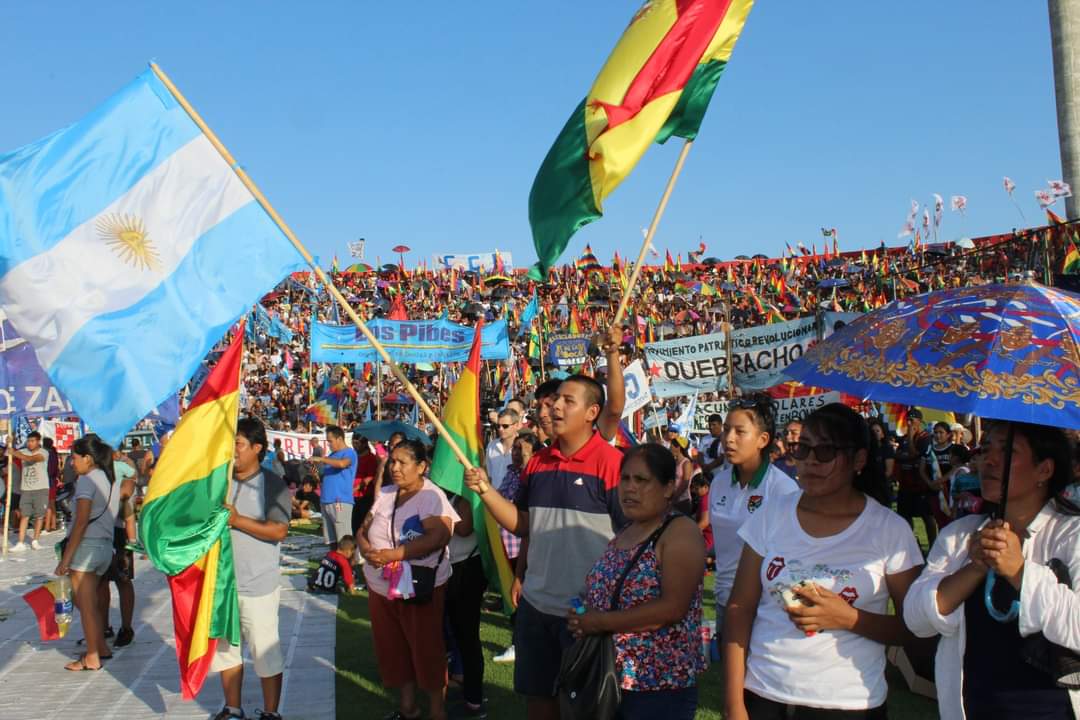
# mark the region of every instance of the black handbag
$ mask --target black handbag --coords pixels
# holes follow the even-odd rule
[[[435,568],[423,566],[407,561],[410,566],[414,595],[410,598],[402,600],[402,602],[414,604],[424,604],[430,601],[434,595],[437,569],[443,558],[441,557]],[[399,489],[395,494],[394,504],[391,517],[390,530],[392,546],[397,547],[396,534],[394,528],[396,516],[397,502],[400,493]],[[446,547],[439,551],[440,555],[446,551]]]
[[[616,654],[612,634],[583,635],[563,652],[557,682],[557,688],[563,720],[611,720],[615,715],[621,701],[619,674],[616,668]],[[676,516],[671,514],[659,528],[642,543],[627,564],[615,585],[609,610],[617,610],[621,593],[625,580],[644,552],[655,544],[668,525]]]
[[[1023,639],[1021,647],[1021,655],[1024,661],[1035,668],[1048,674],[1053,678],[1058,687],[1073,690],[1080,689],[1080,655],[1069,649],[1053,643],[1046,639],[1043,633],[1039,632]],[[1067,567],[1061,560],[1054,558],[1049,561],[1048,566],[1054,573],[1059,583],[1072,587],[1070,575]]]

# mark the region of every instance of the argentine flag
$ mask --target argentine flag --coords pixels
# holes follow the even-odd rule
[[[256,300],[290,272],[304,267],[301,256],[153,71],[147,70],[86,118],[35,143],[0,156],[0,302],[13,325],[34,348],[41,365],[93,432],[115,445],[134,424],[189,380],[208,351]]]

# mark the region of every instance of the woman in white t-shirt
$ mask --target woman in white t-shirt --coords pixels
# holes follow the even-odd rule
[[[865,420],[844,405],[832,404],[813,412],[805,421],[800,439],[791,450],[797,464],[802,492],[774,499],[752,517],[739,532],[745,544],[726,614],[723,643],[728,720],[766,720],[806,715],[799,710],[813,708],[813,718],[865,718],[884,718],[887,689],[885,678],[886,646],[901,644],[908,635],[900,614],[906,592],[918,574],[923,560],[917,542],[904,520],[881,504],[887,490],[873,457],[875,441]],[[890,599],[897,608],[897,615],[887,614]]]
[[[732,589],[744,541],[738,536],[739,527],[776,497],[797,492],[798,487],[793,479],[770,462],[769,454],[775,435],[774,401],[765,394],[756,394],[736,401],[724,421],[721,439],[724,464],[714,472],[709,492],[709,515],[712,528],[716,562],[714,592],[718,632],[722,626],[725,607]]]
[[[98,606],[98,588],[103,576],[112,564],[114,526],[119,513],[120,491],[115,486],[113,471],[113,449],[92,432],[78,440],[72,446],[73,465],[78,475],[74,496],[75,512],[63,552],[55,571],[56,575],[70,575],[73,592],[73,602],[78,609],[86,643],[86,653],[64,667],[71,671],[100,670],[102,662],[112,656],[104,639],[103,613]]]

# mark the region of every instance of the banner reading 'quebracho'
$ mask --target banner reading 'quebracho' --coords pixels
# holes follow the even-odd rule
[[[645,345],[648,373],[657,396],[662,397],[719,391],[727,387],[727,367],[724,333],[687,337]],[[781,382],[783,370],[806,351],[816,339],[815,318],[803,318],[786,322],[741,329],[732,333],[732,361],[735,385],[744,390],[764,389]]]

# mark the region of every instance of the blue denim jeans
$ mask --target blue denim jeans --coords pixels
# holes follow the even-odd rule
[[[698,702],[698,690],[696,686],[677,690],[639,691],[623,691],[620,705],[615,720],[651,720],[662,717],[666,720],[694,720]]]

